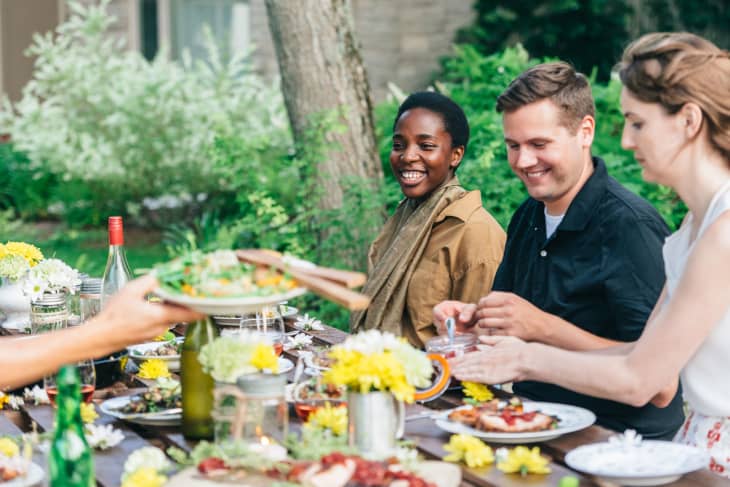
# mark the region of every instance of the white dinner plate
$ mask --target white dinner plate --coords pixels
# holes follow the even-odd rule
[[[281,374],[286,373],[290,371],[294,368],[294,363],[290,360],[286,358],[282,357],[278,357],[278,374]]]
[[[648,486],[661,485],[675,481],[685,474],[708,466],[710,462],[709,454],[695,447],[668,441],[644,440],[638,445],[625,445],[608,442],[597,443],[581,446],[570,451],[565,458],[566,464],[573,469],[623,485],[638,486]]]
[[[39,485],[45,476],[44,470],[37,463],[29,462],[25,475],[21,475],[14,479],[6,482],[0,482],[1,487],[29,487]]]
[[[180,367],[180,355],[143,355],[146,352],[157,348],[169,342],[156,341],[154,342],[148,342],[128,347],[130,357],[140,364],[145,361],[151,359],[158,359],[162,360],[167,364],[168,370],[174,372],[179,371]],[[178,343],[184,342],[184,337],[178,337],[174,340]]]
[[[234,315],[214,315],[212,318],[215,324],[220,327],[239,327],[241,319],[247,316]],[[296,317],[299,310],[295,307],[282,305],[275,308],[282,308],[280,315],[284,319]],[[249,316],[254,316],[254,314],[250,314]]]
[[[181,413],[165,415],[159,415],[160,412],[148,413],[143,413],[133,418],[126,418],[125,416],[136,413],[125,413],[120,410],[129,403],[132,396],[124,396],[106,400],[100,405],[100,409],[106,414],[127,421],[143,425],[162,426],[172,426],[181,424],[182,417]]]
[[[455,409],[445,411],[435,416],[435,422],[438,427],[446,431],[457,434],[467,434],[484,439],[490,442],[511,444],[524,443],[532,443],[546,441],[556,438],[565,434],[577,431],[591,426],[596,420],[595,414],[589,410],[575,406],[555,403],[541,402],[523,402],[524,411],[529,412],[538,410],[543,413],[558,418],[557,428],[535,432],[507,433],[482,431],[448,419],[448,415]],[[467,408],[472,406],[464,406],[456,409]]]
[[[153,292],[163,300],[184,306],[209,315],[238,315],[260,311],[264,307],[277,305],[279,303],[302,295],[308,292],[306,288],[299,287],[281,294],[274,294],[267,296],[233,297],[226,298],[198,297],[193,297],[182,294],[170,292],[162,288],[159,288]]]

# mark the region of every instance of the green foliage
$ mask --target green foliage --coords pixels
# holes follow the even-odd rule
[[[281,95],[276,84],[266,83],[253,73],[243,54],[224,61],[215,45],[209,40],[207,62],[194,62],[184,54],[182,64],[167,60],[164,52],[150,63],[137,52],[127,50],[108,33],[114,19],[106,12],[107,0],[96,6],[69,2],[72,16],[53,33],[37,35],[27,53],[37,56],[33,78],[25,87],[22,99],[13,106],[6,100],[0,119],[0,130],[11,135],[15,150],[26,155],[25,174],[44,174],[63,182],[55,194],[62,204],[59,208],[69,222],[96,223],[112,211],[136,214],[143,209],[143,198],[170,195],[185,203],[227,189],[227,176],[232,173],[250,173],[266,155],[260,152],[262,147],[288,147],[290,135]],[[240,134],[238,152],[242,156],[226,168],[215,165],[211,157],[217,137],[228,137]],[[23,196],[16,186],[12,191],[15,200]]]
[[[458,42],[473,45],[483,54],[498,52],[506,47],[521,44],[535,57],[552,56],[571,62],[582,72],[589,73],[597,66],[599,80],[608,81],[613,66],[619,59],[624,47],[633,39],[647,32],[660,31],[690,31],[708,38],[724,48],[730,47],[730,11],[725,0],[708,0],[700,5],[694,0],[567,0],[541,0],[526,2],[507,0],[478,0],[473,4],[476,15],[475,23],[459,33]]]
[[[492,53],[521,42],[535,57],[552,56],[569,61],[585,73],[597,65],[601,79],[607,79],[613,65],[619,57],[628,37],[626,24],[630,10],[625,1],[593,0],[544,0],[537,2],[517,2],[505,0],[478,0],[474,7],[477,13],[475,25],[460,32],[459,42],[473,44],[483,53]]]

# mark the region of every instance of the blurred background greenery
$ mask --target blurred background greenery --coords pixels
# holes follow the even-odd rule
[[[347,262],[339,251],[375,237],[352,230],[380,219],[384,206],[390,213],[402,196],[387,163],[394,114],[403,95],[394,87],[391,99],[375,106],[376,130],[385,175],[384,182],[348,181],[344,206],[327,214],[319,211],[312,170],[327,144],[326,133],[338,129],[326,115],[301,148],[294,145],[279,88],[256,77],[242,56],[226,59],[212,43],[208,44],[209,62],[173,62],[160,57],[152,61],[104,42],[108,18],[98,12],[67,23],[62,35],[37,40],[33,50],[40,60],[34,78],[21,101],[0,113],[0,133],[10,134],[10,140],[0,146],[0,241],[23,240],[37,244],[47,256],[56,256],[90,275],[101,275],[107,255],[106,217],[114,213],[125,216],[129,265],[140,271],[190,248],[267,247],[336,267]],[[632,156],[620,148],[621,118],[618,101],[620,86],[609,74],[626,42],[650,22],[629,15],[629,3],[593,0],[528,2],[476,1],[477,22],[462,32],[451,56],[442,61],[442,71],[435,76],[432,86],[461,104],[469,119],[473,134],[458,176],[467,189],[481,189],[484,205],[504,227],[526,193],[507,165],[499,115],[494,110],[495,98],[515,76],[534,63],[559,57],[570,61],[592,78],[597,110],[597,130],[593,153],[605,158],[611,175],[653,203],[672,228],[677,228],[686,210],[674,194],[662,187],[644,183]],[[727,13],[711,0],[701,9],[679,0],[672,2],[644,1],[656,28],[682,26],[701,31],[727,48]],[[308,296],[297,304],[333,325],[347,328],[347,314],[336,305]],[[321,229],[329,229],[325,241],[317,239]],[[364,254],[357,265],[364,271]]]

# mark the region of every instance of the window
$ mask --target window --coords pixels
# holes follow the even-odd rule
[[[251,48],[250,33],[250,9],[248,0],[139,0],[141,50],[146,59],[153,59],[162,43],[169,45],[172,58],[178,59],[185,49],[189,50],[193,58],[201,59],[205,57],[204,40],[204,29],[206,25],[211,29],[211,33],[224,54],[247,51]]]

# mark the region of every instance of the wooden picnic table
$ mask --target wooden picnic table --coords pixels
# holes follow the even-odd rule
[[[563,476],[571,475],[579,479],[579,485],[604,487],[616,485],[572,470],[564,462],[565,455],[571,450],[582,445],[603,441],[615,433],[599,426],[592,427],[537,444],[543,453],[551,458],[551,474],[522,476],[504,474],[493,465],[485,468],[474,469],[461,465],[463,477],[462,487],[491,487],[495,486],[514,487],[532,487],[555,486]],[[107,451],[95,451],[94,455],[97,484],[102,487],[119,486],[125,460],[130,453],[142,447],[151,445],[164,449],[173,445],[189,452],[196,443],[185,439],[178,428],[148,426],[128,423],[106,415],[97,409],[100,415],[97,424],[112,424],[123,432],[125,437],[121,444]],[[4,411],[0,416],[0,435],[15,435],[32,430],[33,422],[40,431],[50,431],[53,426],[53,408],[48,405],[35,406],[26,404],[20,411]],[[440,459],[447,453],[442,448],[448,441],[451,434],[438,428],[429,417],[406,422],[405,438],[413,441],[425,458]],[[730,480],[724,479],[705,469],[685,475],[677,481],[668,485],[682,487],[730,486]],[[421,412],[450,408],[461,404],[460,397],[448,392],[440,398],[425,405],[418,404],[408,405],[406,411],[407,416]],[[324,331],[306,332],[312,335],[316,344],[328,346],[342,342],[346,337],[346,333],[326,325]],[[114,387],[95,391],[94,401],[98,403],[120,393],[120,383]],[[141,390],[136,388],[145,386],[131,376],[126,387],[121,387],[123,394],[132,394]],[[45,455],[36,453],[33,460],[43,467],[47,468]],[[291,420],[295,425],[299,420],[292,410]],[[184,333],[184,324],[174,330],[180,334]],[[2,334],[14,334],[1,328]],[[492,444],[492,448],[500,448],[499,444]],[[291,329],[291,323],[287,321],[287,328]]]

